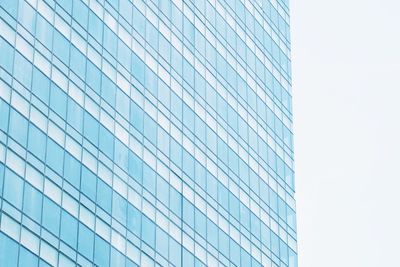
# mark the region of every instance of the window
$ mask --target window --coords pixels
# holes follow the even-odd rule
[[[155,195],[156,191],[156,173],[146,164],[144,164],[143,167],[143,184],[144,188],[145,188],[154,195]]]
[[[0,51],[2,51],[2,55],[0,58],[0,66],[2,67],[10,73],[12,73],[13,65],[13,61],[14,51],[13,47],[8,44],[3,38],[0,38]],[[13,2],[18,3],[15,1],[11,0],[9,1]]]
[[[23,185],[24,183],[22,179],[13,172],[7,168],[6,168],[5,172],[4,181],[4,187],[3,196],[7,201],[13,205],[18,209],[22,208],[23,189]]]
[[[34,254],[22,246],[20,246],[19,257],[19,266],[37,266],[38,262],[38,257]],[[3,265],[6,266],[13,266],[11,265]],[[4,253],[4,250],[0,250],[3,251]],[[9,256],[8,253],[7,255]]]
[[[193,157],[184,149],[183,150],[183,162],[182,166],[184,171],[189,177],[193,179],[194,177],[194,161],[195,161]]]
[[[141,234],[142,240],[152,247],[155,248],[155,226],[153,222],[145,216],[142,216],[142,232]]]
[[[124,118],[129,119],[129,108],[130,104],[129,102],[129,98],[123,91],[119,90],[117,90],[116,105],[117,110]]]
[[[99,138],[99,147],[105,155],[106,155],[111,159],[113,159],[114,145],[114,138],[113,136],[104,126],[100,125]]]
[[[42,201],[43,195],[37,190],[29,184],[25,182],[24,196],[23,205],[23,209],[24,213],[28,215],[31,218],[38,223],[42,222],[41,221],[42,209]]]
[[[229,192],[229,209],[230,213],[235,219],[239,221],[240,220],[239,215],[240,217],[240,204],[239,200],[236,196]]]
[[[101,80],[101,71],[97,68],[98,67],[89,60],[87,60],[86,71],[86,81],[91,88],[98,94],[100,95],[100,91],[101,87],[100,88]]]
[[[100,267],[102,267],[111,266],[109,265],[110,255],[110,245],[100,237],[97,235],[95,235],[95,240],[94,259],[94,263]]]
[[[132,53],[132,59],[131,72],[133,75],[140,83],[144,84],[145,80],[145,65],[144,63],[136,54]]]
[[[53,54],[59,58],[64,64],[68,65],[70,56],[69,53],[69,46],[70,46],[69,42],[61,33],[56,30],[54,32],[54,37]]]
[[[91,35],[100,43],[102,42],[103,30],[103,25],[104,25],[100,19],[98,18],[96,14],[91,11],[89,11],[89,25],[88,30]]]
[[[182,198],[182,195],[177,191],[174,188],[170,187],[170,208],[176,215],[180,217],[181,216],[182,208],[181,202]]]
[[[223,254],[228,258],[229,258],[229,237],[223,230],[219,229],[218,239],[219,241],[219,251]],[[249,266],[251,265],[247,265],[245,266]]]
[[[97,179],[95,174],[94,174],[88,169],[84,166],[82,166],[82,172],[81,187],[81,191],[88,197],[93,201],[95,201],[96,197],[96,183]]]
[[[182,118],[182,102],[181,98],[178,97],[175,93],[171,93],[171,106],[174,107],[171,111],[180,121]]]
[[[180,267],[181,265],[181,245],[172,238],[169,238],[169,248],[170,256],[169,258],[170,260],[175,266]]]
[[[182,148],[172,137],[170,140],[170,158],[176,165],[181,166],[182,162]]]
[[[111,206],[112,200],[111,202],[112,191],[111,187],[110,187],[104,182],[100,179],[98,179],[97,182],[97,199],[96,201],[99,206],[109,213],[111,213]]]
[[[204,238],[206,238],[206,229],[207,223],[205,215],[200,211],[196,208],[195,209],[195,230]]]
[[[89,141],[93,143],[96,147],[97,146],[99,137],[99,122],[92,116],[86,111],[84,111],[84,136],[89,139]]]
[[[145,70],[145,88],[149,91],[156,97],[157,97],[158,91],[158,78],[157,76],[150,68],[146,67]]]
[[[12,267],[17,266],[18,258],[18,243],[17,243],[10,238],[1,232],[0,233],[0,251],[3,253],[0,253],[0,266],[8,266]]]
[[[48,198],[44,196],[43,201],[43,214],[42,223],[44,227],[45,227],[51,232],[55,235],[58,236],[60,224],[60,211],[61,213],[60,207]]]
[[[121,142],[117,139],[115,139],[115,152],[114,150],[115,163],[119,165],[123,170],[128,170],[128,148]]]
[[[67,122],[75,128],[78,132],[82,132],[83,120],[83,110],[75,101],[70,98],[68,98],[68,105],[67,118]]]
[[[85,79],[86,63],[86,58],[75,46],[71,45],[71,52],[70,67],[73,72],[77,74],[80,78],[84,80]]]
[[[50,103],[50,107],[60,116],[65,119],[66,115],[67,101],[67,96],[56,84],[52,83],[51,84]]]
[[[10,116],[9,135],[13,138],[24,147],[25,147],[27,142],[28,126],[28,121],[19,113],[13,109],[11,109]]]
[[[80,188],[80,179],[81,173],[80,169],[81,167],[81,163],[74,158],[73,156],[66,152],[65,153],[65,160],[64,164],[65,168],[64,171],[64,175],[65,179],[78,189]]]
[[[68,213],[64,211],[62,211],[61,216],[61,221],[60,238],[70,246],[75,249],[77,245],[78,229],[78,221]]]
[[[157,227],[156,228],[156,251],[166,258],[168,258],[168,241],[169,237],[168,236],[161,228]]]
[[[230,257],[233,262],[238,266],[240,266],[240,247],[236,242],[231,239],[230,240]]]
[[[116,58],[117,58],[117,41],[118,39],[114,32],[109,28],[106,26],[104,26],[104,30],[103,43],[104,48],[108,50],[108,52]]]
[[[128,208],[127,217],[128,215],[127,224],[127,228],[139,237],[140,237],[141,231],[141,219],[142,215],[140,211],[135,208],[135,207],[128,203]]]
[[[84,255],[86,257],[91,260],[93,256],[94,242],[94,234],[91,230],[81,223],[79,223],[78,246],[78,251]]]
[[[142,179],[143,164],[141,159],[135,154],[131,151],[128,152],[129,160],[129,173],[131,177],[132,177],[140,183],[141,183]]]
[[[145,32],[145,24],[146,20],[142,13],[134,6],[133,9],[133,22],[132,24],[136,30],[140,35],[144,36]]]
[[[218,247],[218,229],[217,225],[216,225],[209,219],[207,219],[207,241],[211,243],[217,250]]]
[[[278,256],[279,256],[279,238],[273,231],[269,232],[271,233],[271,249],[274,254]]]
[[[64,150],[56,143],[51,139],[47,138],[46,156],[46,160],[49,166],[55,171],[62,176],[63,170],[64,154]]]
[[[126,215],[127,211],[127,201],[118,194],[119,193],[113,192],[112,211],[112,216],[118,220],[124,225],[126,225],[126,221],[127,217]]]
[[[133,125],[139,132],[143,133],[143,116],[144,112],[143,111],[135,102],[131,101],[130,121]]]

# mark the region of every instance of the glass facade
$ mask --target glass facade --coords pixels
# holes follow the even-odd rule
[[[289,17],[287,0],[0,0],[0,266],[245,266],[297,266],[296,229],[294,189]]]

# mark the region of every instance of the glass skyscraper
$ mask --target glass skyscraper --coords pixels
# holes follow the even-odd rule
[[[289,18],[288,0],[0,0],[0,266],[173,266],[177,267],[226,266],[260,267],[265,266],[297,266],[296,229],[294,191]]]

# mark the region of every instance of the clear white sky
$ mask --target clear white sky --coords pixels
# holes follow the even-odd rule
[[[291,0],[291,13],[294,107],[295,152],[298,229],[299,267],[400,267],[400,0]]]

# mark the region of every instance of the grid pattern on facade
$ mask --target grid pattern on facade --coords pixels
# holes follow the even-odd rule
[[[289,21],[287,0],[198,0],[194,1],[140,0],[1,0],[0,5],[0,249],[0,266],[197,266],[297,266],[293,157]]]

